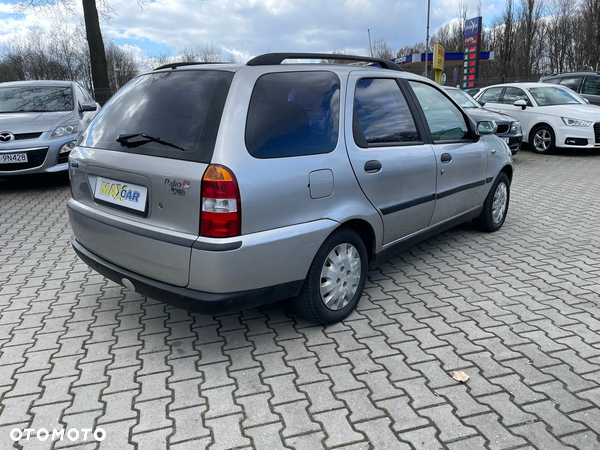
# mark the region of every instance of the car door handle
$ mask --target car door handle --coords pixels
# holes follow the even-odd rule
[[[451,162],[452,158],[452,157],[449,153],[445,153],[441,155],[441,162],[443,163],[447,163]]]
[[[380,162],[381,161],[374,160],[370,160],[365,163],[364,168],[365,172],[370,173],[376,173],[382,170],[382,166]]]

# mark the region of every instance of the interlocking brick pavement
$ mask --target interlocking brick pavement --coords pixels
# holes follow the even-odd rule
[[[542,156],[522,150],[515,159],[516,169],[508,218],[502,230],[493,234],[479,233],[467,223],[404,251],[372,270],[360,307],[343,323],[325,328],[299,318],[280,304],[210,317],[192,314],[134,294],[93,272],[77,258],[70,246],[71,232],[64,208],[70,192],[65,177],[0,181],[0,448],[47,449],[55,448],[112,449],[399,449],[467,450],[476,449],[600,449],[600,153]],[[14,444],[9,433],[13,429],[103,428],[108,434],[103,442],[23,438]],[[463,370],[471,377],[464,385],[450,377],[453,370]]]

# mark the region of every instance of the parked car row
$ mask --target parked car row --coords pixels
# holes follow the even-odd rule
[[[566,86],[540,83],[505,84],[479,89],[474,98],[459,89],[441,87],[426,78],[407,73],[390,61],[352,56],[289,53],[261,55],[244,64],[170,64],[134,78],[100,110],[80,85],[68,82],[3,83],[0,87],[0,130],[0,155],[0,175],[69,170],[72,197],[67,206],[74,237],[73,247],[82,260],[108,278],[141,294],[208,313],[253,306],[288,298],[305,318],[323,323],[339,322],[353,311],[362,296],[368,269],[386,256],[465,221],[473,221],[478,228],[492,233],[500,228],[506,219],[513,173],[512,158],[524,140],[542,154],[559,147],[578,148],[600,147],[600,110]],[[282,64],[286,59],[359,60],[373,65]]]
[[[572,149],[593,148],[600,148],[600,109],[569,88],[564,86],[544,83],[511,83],[482,88],[474,98],[487,109],[512,116],[519,120],[523,134],[523,141],[529,143],[532,149],[538,153],[549,153],[558,148]]]

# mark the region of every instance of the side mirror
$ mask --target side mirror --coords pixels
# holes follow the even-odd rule
[[[482,121],[477,123],[477,129],[476,134],[481,136],[484,135],[488,135],[495,134],[497,130],[497,127],[495,123],[491,121]]]
[[[97,106],[96,103],[92,102],[83,102],[81,105],[81,111],[87,112],[88,111],[95,111],[97,110]]]
[[[485,101],[477,100],[478,103],[483,107],[484,107],[486,103]]]
[[[527,103],[525,100],[521,99],[514,102],[514,106],[519,107],[521,107],[523,110],[526,109],[527,105]]]

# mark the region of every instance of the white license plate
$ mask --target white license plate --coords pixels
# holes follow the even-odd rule
[[[0,164],[23,163],[29,162],[28,161],[27,154],[25,153],[16,153],[14,154],[1,154],[0,157]]]
[[[502,138],[505,143],[508,144],[509,144],[510,138],[505,138],[507,137],[503,138]]]
[[[95,198],[112,204],[142,212],[145,211],[147,195],[147,189],[146,187],[105,178],[98,177],[96,183],[94,194]]]

